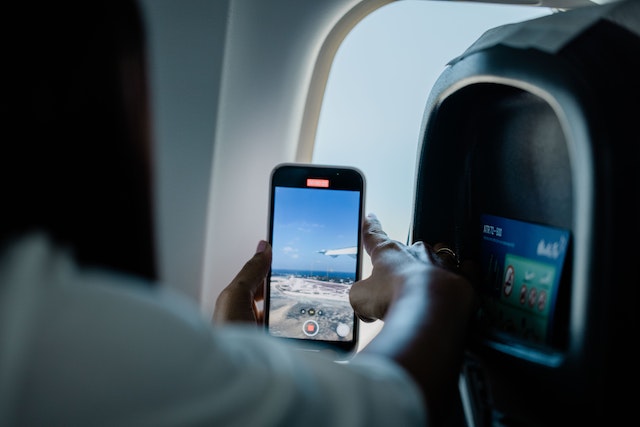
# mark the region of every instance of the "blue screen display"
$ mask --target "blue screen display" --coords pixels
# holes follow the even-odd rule
[[[568,249],[570,234],[568,230],[485,214],[481,216],[481,236],[482,270],[484,275],[482,299],[482,318],[493,330],[506,333],[529,342],[544,344],[549,344],[552,332],[560,281]]]

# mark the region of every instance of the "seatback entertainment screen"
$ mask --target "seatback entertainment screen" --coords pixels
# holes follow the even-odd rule
[[[512,336],[527,342],[543,345],[551,345],[556,307],[563,268],[568,250],[570,234],[568,230],[485,214],[481,216],[481,255],[483,280],[481,318],[484,325],[491,331]]]

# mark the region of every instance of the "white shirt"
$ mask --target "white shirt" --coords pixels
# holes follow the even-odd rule
[[[166,288],[149,286],[135,278],[98,270],[78,267],[69,254],[55,247],[42,235],[31,235],[9,248],[0,259],[0,426],[8,426],[279,426],[397,426],[424,425],[426,421],[419,388],[399,366],[383,358],[360,354],[348,363],[337,363],[319,354],[299,351],[251,327],[213,327],[192,301]]]

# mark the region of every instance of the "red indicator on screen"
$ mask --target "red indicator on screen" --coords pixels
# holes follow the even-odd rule
[[[307,187],[315,187],[328,188],[329,186],[329,180],[327,179],[320,179],[308,178],[307,181]]]

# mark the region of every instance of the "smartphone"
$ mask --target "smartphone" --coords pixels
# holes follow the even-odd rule
[[[352,167],[287,163],[276,166],[272,171],[270,183],[270,201],[268,235],[273,255],[271,268],[265,286],[265,326],[269,335],[289,340],[305,349],[319,350],[328,349],[347,356],[356,352],[358,340],[358,320],[349,302],[349,292],[353,284],[360,279],[362,258],[361,226],[364,212],[365,178],[361,171]]]

